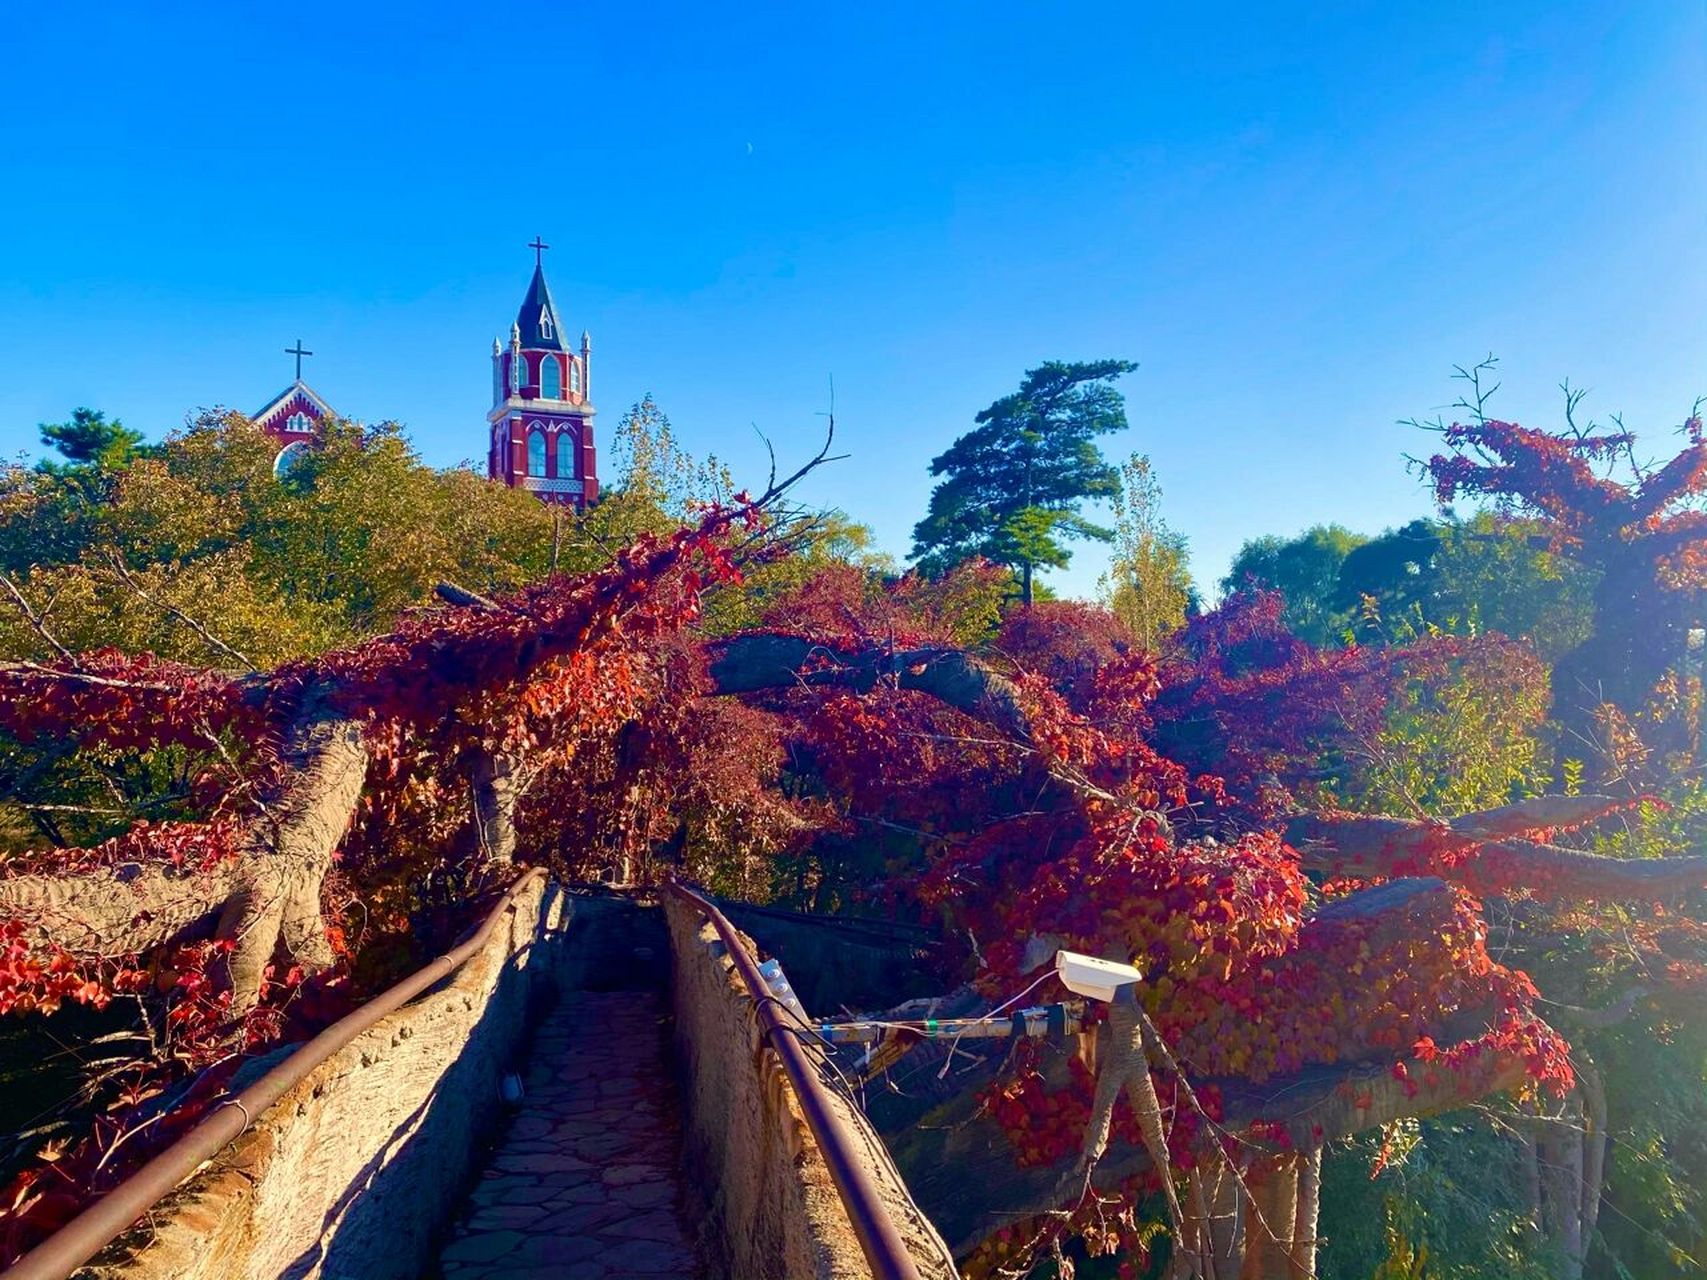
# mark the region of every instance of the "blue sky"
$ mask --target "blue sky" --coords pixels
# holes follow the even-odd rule
[[[1707,388],[1707,7],[1700,3],[1230,5],[921,3],[692,5],[318,4],[107,4],[12,11],[0,114],[0,454],[34,449],[36,424],[88,403],[158,436],[199,404],[255,409],[290,379],[287,344],[306,340],[309,381],[349,416],[403,420],[429,462],[483,456],[491,339],[514,318],[540,232],[565,323],[594,332],[594,395],[607,425],[648,389],[690,445],[763,480],[762,429],[785,460],[813,449],[834,378],[841,445],[854,456],[812,479],[806,498],[846,508],[901,554],[929,496],[928,460],[1039,360],[1125,356],[1142,365],[1125,383],[1132,429],[1106,451],[1150,453],[1200,578],[1213,581],[1245,538],[1331,520],[1371,532],[1428,510],[1401,457],[1429,442],[1395,423],[1451,401],[1450,366],[1500,354],[1503,415],[1538,423],[1556,419],[1561,377],[1593,389],[1587,406],[1660,438]],[[1086,546],[1058,585],[1089,592],[1104,557]]]

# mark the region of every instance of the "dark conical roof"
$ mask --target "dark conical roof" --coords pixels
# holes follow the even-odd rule
[[[516,321],[522,348],[529,350],[569,351],[562,324],[544,276],[542,266],[536,266],[528,292],[522,304]]]

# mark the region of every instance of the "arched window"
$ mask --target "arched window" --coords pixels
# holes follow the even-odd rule
[[[528,442],[528,475],[534,477],[544,477],[546,473],[546,443],[544,433],[537,429],[530,431]]]
[[[556,475],[560,478],[571,478],[575,476],[575,443],[572,431],[564,430],[556,437]]]
[[[548,354],[541,358],[540,373],[540,393],[543,398],[552,399],[561,399],[561,370],[557,357]]]
[[[286,429],[293,432],[310,432],[313,428],[313,422],[306,414],[299,411],[290,415],[286,421]]]
[[[307,442],[297,441],[285,446],[276,457],[273,469],[275,476],[281,478],[285,477],[307,460],[311,449]]]
[[[505,389],[503,384],[502,363],[500,359],[494,358],[493,365],[493,385],[494,403],[503,400],[505,396]]]
[[[542,338],[551,339],[555,336],[550,309],[543,306],[540,312],[538,325]]]
[[[527,380],[526,357],[518,352],[512,355],[512,384],[513,390],[518,391],[525,385]]]
[[[579,394],[581,390],[581,375],[579,362],[572,357],[569,361],[570,370],[569,375],[569,383],[571,392]]]

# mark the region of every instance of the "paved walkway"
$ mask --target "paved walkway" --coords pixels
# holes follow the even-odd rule
[[[501,1136],[440,1256],[444,1280],[517,1280],[522,1276],[560,1280],[650,1280],[701,1275],[701,1268],[678,1211],[680,1148],[675,1087],[669,1061],[667,996],[660,981],[667,939],[655,920],[624,934],[639,963],[622,966],[614,984],[591,980],[589,986],[634,984],[627,990],[583,990],[566,994],[536,1030],[521,1104]]]

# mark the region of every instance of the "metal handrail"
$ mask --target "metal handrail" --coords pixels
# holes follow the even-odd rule
[[[267,1109],[323,1062],[418,994],[457,971],[482,948],[504,916],[514,910],[521,894],[546,873],[536,868],[519,877],[468,939],[330,1026],[233,1097],[224,1099],[196,1126],[0,1274],[0,1280],[63,1280],[133,1225],[146,1212],[254,1124]]]
[[[800,1044],[797,1032],[778,1012],[778,1004],[733,925],[711,901],[676,881],[665,886],[697,909],[712,923],[755,1005],[761,1027],[781,1061],[814,1138],[823,1155],[872,1273],[879,1280],[920,1280],[919,1270],[867,1171],[857,1159],[843,1120],[831,1106],[827,1089]]]

